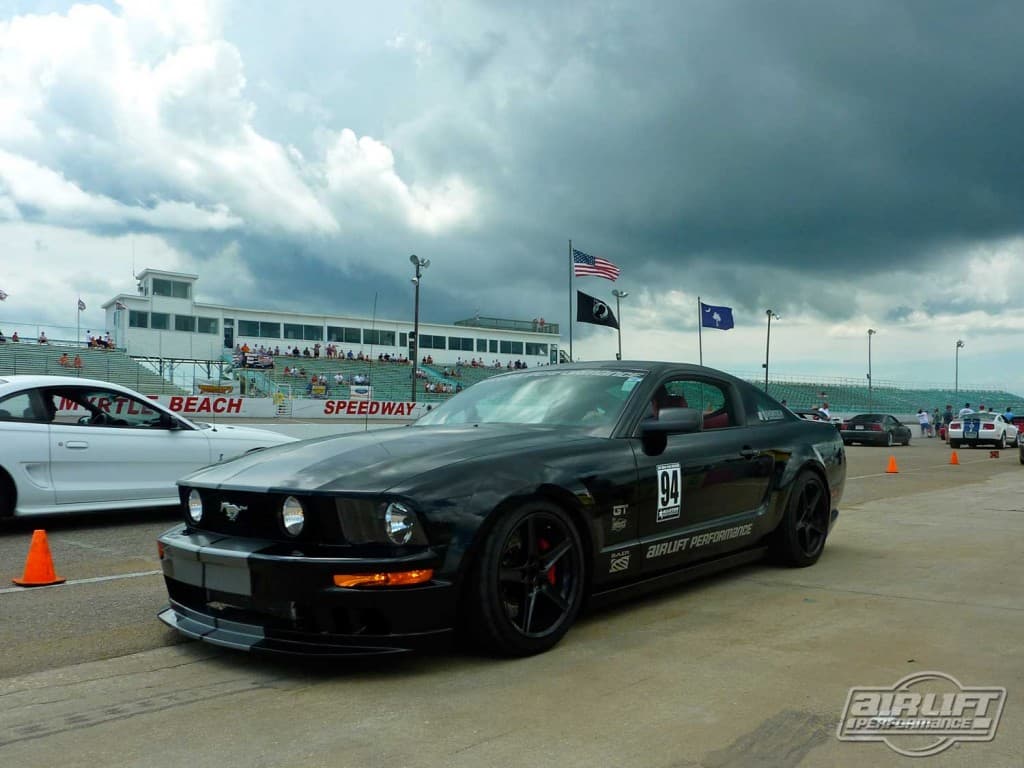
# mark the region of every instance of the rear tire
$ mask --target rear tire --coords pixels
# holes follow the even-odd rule
[[[782,563],[795,567],[807,567],[817,562],[823,551],[827,537],[830,512],[829,495],[824,484],[816,473],[805,471],[794,481],[782,520],[773,535],[774,552]]]
[[[893,435],[891,431],[887,433],[886,444],[888,447],[892,447],[894,443]]]
[[[17,498],[16,491],[13,481],[10,477],[4,470],[0,469],[0,520],[12,517],[14,513]]]
[[[1007,448],[1007,444],[1005,432],[1001,434],[997,446],[998,449],[1004,450]]]
[[[484,648],[494,653],[507,656],[528,656],[548,650],[560,641],[577,617],[584,598],[585,567],[582,540],[569,515],[555,504],[536,500],[505,514],[488,534],[471,576],[468,607],[473,635]]]

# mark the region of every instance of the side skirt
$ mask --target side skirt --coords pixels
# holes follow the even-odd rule
[[[760,546],[712,560],[660,574],[635,582],[592,594],[588,601],[588,608],[596,609],[617,603],[623,600],[663,589],[763,559],[768,552],[768,546]]]

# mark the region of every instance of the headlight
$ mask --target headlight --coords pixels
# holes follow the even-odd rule
[[[300,501],[291,495],[284,500],[281,510],[281,521],[286,533],[291,536],[298,536],[302,531],[304,524],[304,510]]]
[[[203,514],[203,507],[202,498],[198,490],[192,489],[187,499],[189,517],[192,522],[197,524],[201,521]]]
[[[404,545],[410,542],[413,535],[416,522],[416,518],[413,512],[403,504],[396,502],[392,502],[385,508],[384,521],[385,532],[389,541],[397,545]]]

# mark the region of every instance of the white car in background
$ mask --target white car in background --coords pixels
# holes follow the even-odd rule
[[[958,448],[962,446],[974,447],[983,444],[989,444],[1001,449],[1017,443],[1018,427],[1004,419],[1002,415],[994,412],[979,412],[956,417],[949,425],[948,437],[951,448]]]
[[[296,440],[270,430],[193,422],[126,387],[98,380],[57,376],[13,375],[0,377],[0,516],[23,515],[166,506],[179,504],[176,480],[196,469],[256,450]]]

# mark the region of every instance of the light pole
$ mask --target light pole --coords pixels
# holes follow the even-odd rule
[[[869,411],[873,411],[873,394],[872,371],[872,361],[871,346],[872,336],[878,332],[874,329],[869,328],[867,331],[868,341],[868,368],[867,379],[868,381]]]
[[[962,340],[958,339],[955,345],[955,384],[954,389],[955,393],[958,392],[958,362],[959,350],[965,347],[965,344]]]
[[[422,270],[428,268],[430,264],[430,259],[421,259],[414,254],[408,258],[415,268],[415,275],[412,279],[415,293],[414,308],[414,322],[413,341],[410,348],[413,365],[411,389],[411,402],[416,403],[419,339],[418,329],[419,315],[419,293]]]
[[[618,347],[617,360],[622,360],[621,330],[621,323],[622,323],[620,307],[620,301],[628,296],[628,292],[618,290],[613,288],[612,293],[616,300],[616,317],[618,324]]]
[[[772,309],[766,309],[767,321],[766,355],[763,366],[765,370],[765,377],[764,390],[767,394],[768,389],[769,373],[770,332],[771,324],[772,319],[781,319]]]

